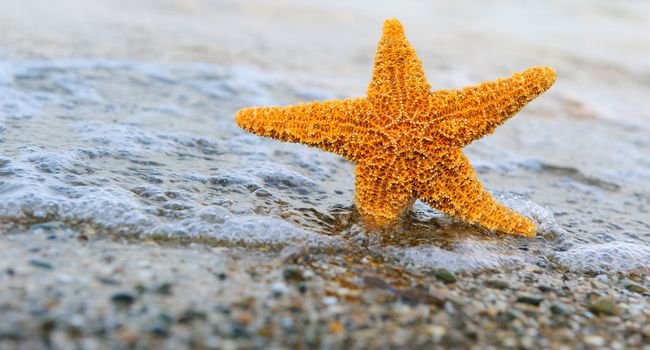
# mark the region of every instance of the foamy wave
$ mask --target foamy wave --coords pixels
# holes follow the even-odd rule
[[[526,256],[510,254],[499,252],[497,248],[486,242],[467,242],[455,245],[453,250],[448,250],[429,245],[418,246],[404,249],[392,248],[389,255],[396,259],[402,264],[408,267],[418,270],[425,270],[446,269],[452,271],[464,271],[479,270],[491,268],[502,268],[519,266],[529,260]]]
[[[577,244],[567,251],[559,252],[554,255],[558,263],[573,271],[580,272],[639,272],[650,273],[650,246],[634,243],[616,241],[600,244]]]

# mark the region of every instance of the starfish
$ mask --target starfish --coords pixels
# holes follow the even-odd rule
[[[555,82],[555,71],[547,67],[533,67],[504,79],[500,79],[461,89],[432,91],[415,51],[407,40],[400,22],[395,19],[385,20],[383,33],[377,48],[373,76],[368,88],[366,97],[308,103],[285,107],[255,107],[242,109],[236,113],[236,121],[240,127],[255,134],[291,142],[299,142],[341,155],[355,164],[355,204],[365,220],[378,226],[396,222],[415,200],[419,199],[436,209],[463,221],[506,234],[535,237],[537,228],[531,220],[499,203],[482,186],[475,171],[461,149],[472,142],[492,132],[531,100],[548,89]]]

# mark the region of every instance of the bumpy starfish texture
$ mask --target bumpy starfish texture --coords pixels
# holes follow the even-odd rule
[[[493,131],[530,101],[548,89],[555,82],[555,72],[549,67],[534,67],[509,77],[458,90],[440,90],[432,92],[415,51],[406,39],[401,25],[396,19],[385,21],[383,34],[377,49],[373,78],[368,87],[367,97],[361,98],[309,103],[286,107],[257,107],[242,109],[235,115],[238,125],[255,134],[292,142],[299,142],[339,154],[356,164],[355,174],[356,184],[355,203],[365,219],[380,225],[395,222],[417,197],[440,211],[462,220],[504,233],[534,237],[537,229],[532,221],[499,203],[485,190],[461,148]]]

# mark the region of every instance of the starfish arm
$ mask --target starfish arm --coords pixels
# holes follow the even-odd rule
[[[546,67],[534,67],[506,78],[484,83],[479,85],[458,90],[443,90],[432,93],[429,99],[429,110],[428,117],[434,120],[431,129],[432,137],[440,137],[451,145],[462,147],[494,131],[494,129],[521,110],[526,104],[545,91],[555,82],[555,73],[553,69]]]
[[[371,113],[371,107],[365,98],[358,98],[354,99],[336,100],[321,102],[314,102],[285,107],[255,107],[242,109],[236,113],[236,123],[244,129],[257,135],[274,138],[284,141],[297,142],[318,147],[324,150],[339,154],[353,161],[358,158],[357,149],[353,147],[355,126],[361,121],[368,118],[367,115]]]
[[[512,235],[520,235],[530,237],[535,237],[537,229],[531,220],[499,203],[484,189],[471,165],[460,149],[450,149],[444,159],[436,161],[424,160],[420,167],[419,179],[417,185],[417,197],[436,209],[467,222],[477,224],[489,229]]]
[[[368,87],[368,100],[379,110],[385,111],[384,115],[391,118],[382,118],[387,121],[393,121],[403,116],[403,112],[412,110],[426,103],[431,88],[426,79],[421,63],[414,49],[405,37],[403,27],[397,19],[389,19],[384,22],[383,34],[379,42],[376,53],[374,70],[372,80]]]
[[[356,165],[355,172],[355,201],[357,208],[367,221],[377,225],[384,225],[397,221],[414,200],[411,184],[403,178],[409,173],[409,164],[402,158],[385,155],[380,156],[366,160]]]

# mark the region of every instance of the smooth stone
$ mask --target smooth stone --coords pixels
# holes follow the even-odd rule
[[[437,279],[442,281],[447,284],[454,283],[458,280],[457,279],[456,276],[449,271],[445,269],[439,269],[434,272],[434,275]]]
[[[53,269],[53,265],[48,262],[40,260],[32,259],[29,262],[30,265],[40,268],[44,269],[51,270]]]
[[[625,287],[627,290],[641,294],[648,294],[649,292],[650,291],[646,288],[638,284],[634,283],[629,283],[625,285]]]
[[[613,316],[617,315],[621,312],[618,307],[612,300],[605,298],[600,298],[589,306],[589,311],[597,315],[609,315]]]
[[[135,302],[135,298],[132,294],[128,293],[117,293],[112,296],[111,299],[112,302],[118,305],[125,306],[129,306]]]
[[[303,271],[290,267],[284,269],[283,274],[284,280],[288,282],[301,282],[305,280],[305,279],[302,272]]]
[[[29,230],[30,232],[43,231],[63,230],[66,226],[63,222],[57,221],[51,221],[53,222],[48,222],[32,225]]]
[[[533,295],[522,295],[518,296],[516,301],[520,303],[523,303],[531,305],[538,306],[544,301],[544,297]]]
[[[368,275],[363,277],[364,285],[367,287],[381,289],[390,289],[391,287],[385,280],[381,278],[376,276],[372,276]]]
[[[501,280],[490,280],[485,282],[485,285],[492,288],[502,290],[509,289],[510,287],[509,283],[505,281]]]
[[[568,313],[568,310],[563,305],[559,304],[556,303],[556,304],[551,305],[550,310],[553,314],[558,315],[564,315]]]

